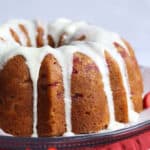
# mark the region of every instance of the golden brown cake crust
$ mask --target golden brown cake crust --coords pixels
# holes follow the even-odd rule
[[[124,86],[123,87],[123,82],[120,70],[118,64],[116,62],[106,50],[105,52],[105,56],[109,71],[110,80],[111,86],[113,97],[114,102],[115,116],[116,120],[120,122],[126,122],[124,123],[128,122],[128,113],[127,98]]]
[[[128,74],[129,83],[131,92],[131,97],[134,107],[135,111],[137,112],[141,112],[143,110],[142,97],[143,89],[143,85],[141,73],[135,57],[134,52],[130,45],[129,44],[129,43],[124,40],[124,42],[126,45],[129,51],[129,55],[126,51],[122,46],[115,42],[114,44],[118,51],[121,55],[124,60],[124,62],[125,62]]]
[[[101,129],[106,128],[109,122],[109,115],[107,101],[104,91],[104,89],[101,75],[98,68],[97,67],[93,61],[87,56],[81,53],[78,52],[74,54],[73,69],[72,77],[71,82],[71,86],[72,106],[72,129],[74,133],[87,133],[99,131]]]
[[[15,41],[19,44],[22,45],[18,35],[11,27],[10,30],[9,30],[14,40]]]
[[[55,47],[55,43],[51,35],[48,35],[47,37],[48,41],[48,45],[54,48]]]
[[[38,26],[37,29],[37,34],[36,39],[37,47],[42,47],[44,44],[43,35],[44,37],[44,29],[40,26]]]
[[[66,130],[65,123],[65,119],[64,100],[64,94],[63,81],[62,77],[61,68],[56,60],[53,56],[49,54],[49,55],[46,56],[42,63],[39,76],[38,87],[38,132],[39,136],[58,136],[62,135],[65,131]]]
[[[6,132],[13,135],[18,136],[29,136],[32,134],[32,130],[33,124],[32,126],[33,120],[33,116],[32,109],[33,105],[32,100],[32,83],[27,65],[25,63],[25,59],[21,56],[16,56],[8,60],[8,61],[0,72],[0,128],[1,128]]]
[[[20,24],[18,25],[20,29],[24,34],[26,38],[26,44],[29,48],[31,46],[31,42],[28,32],[26,28],[23,24]]]

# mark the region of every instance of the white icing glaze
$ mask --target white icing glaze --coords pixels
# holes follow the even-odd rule
[[[72,49],[69,49],[71,48],[65,46],[61,48],[60,47],[60,52],[62,53],[61,57],[58,61],[63,60],[63,62],[60,62],[62,69],[63,76],[64,88],[65,93],[64,94],[65,110],[66,127],[66,133],[64,133],[64,137],[65,136],[73,135],[72,131],[71,116],[71,89],[70,91],[71,87],[71,82],[70,84],[71,80],[72,68],[73,52],[75,49],[76,48]],[[67,57],[68,59],[65,58]]]
[[[71,44],[75,44],[77,46],[77,50],[88,56],[93,60],[94,60],[94,61],[98,67],[100,72],[101,73],[104,86],[104,90],[107,98],[109,110],[110,112],[110,123],[114,122],[115,121],[114,112],[114,106],[112,93],[110,85],[109,77],[109,73],[108,68],[106,62],[104,58],[104,47],[101,45],[95,44],[97,43],[89,42],[83,43],[77,42],[75,42]]]
[[[12,136],[12,135],[7,133],[1,129],[0,130],[0,136]]]
[[[44,41],[43,40],[44,44],[44,45],[48,45],[48,41],[47,37],[48,33],[48,29],[47,24],[40,21],[34,21],[35,23],[36,28],[39,27],[41,27],[43,29],[44,33],[43,37],[42,37]],[[36,32],[36,37],[37,35],[37,30]]]
[[[36,38],[35,40],[36,34],[36,29],[34,23],[32,21],[20,20],[14,20],[10,21],[6,24],[2,25],[0,29],[0,36],[4,38],[7,41],[11,42],[13,44],[17,44],[12,37],[10,33],[10,28],[11,28],[16,32],[19,37],[20,41],[23,46],[26,46],[26,42],[27,40],[24,34],[20,29],[18,25],[21,24],[25,26],[28,32],[29,37],[31,41],[31,45],[34,46],[36,46]]]
[[[49,32],[55,40],[56,43],[58,43],[58,40],[60,36],[62,33],[66,33],[67,35],[65,41],[66,44],[70,43],[71,41],[77,39],[75,38],[82,36],[80,35],[85,35],[86,37],[85,41],[90,41],[100,43],[111,44],[115,42],[119,43],[121,46],[125,48],[129,55],[129,52],[125,45],[118,34],[111,32],[109,32],[99,27],[93,26],[94,25],[89,25],[85,22],[73,22],[67,19],[59,19],[54,22],[55,23],[50,23],[49,26],[48,30]]]
[[[116,48],[112,45],[109,46],[108,44],[106,47],[106,51],[107,51],[111,54],[112,58],[116,61],[120,69],[121,77],[122,75],[123,84],[125,89],[127,101],[128,111],[129,121],[131,122],[133,121],[134,123],[134,120],[137,120],[138,115],[134,110],[133,105],[131,101],[131,94],[128,77],[127,70],[124,60],[119,53],[118,53]]]
[[[16,43],[10,33],[10,29],[8,25],[6,24],[5,24],[1,26],[0,31],[0,35],[4,40],[5,42],[10,43],[13,45],[18,45],[18,43]]]
[[[59,41],[59,37],[60,37],[63,32],[64,34],[63,30],[67,25],[71,23],[71,21],[66,19],[59,19],[54,22],[49,24],[48,25],[48,34],[50,34],[54,40],[55,42],[55,46],[57,46]]]
[[[2,59],[0,65],[4,64],[8,59],[14,57],[12,56],[20,55],[24,56],[26,60],[26,62],[29,68],[30,74],[33,84],[33,116],[34,120],[33,127],[33,136],[37,136],[37,132],[36,128],[37,124],[37,84],[41,62],[40,60],[43,60],[39,58],[42,56],[38,54],[41,54],[41,49],[34,50],[36,49],[34,48],[28,48],[22,47],[21,49],[19,48],[14,49],[10,49],[9,53],[6,53],[7,55],[7,57],[5,57],[6,55],[4,55],[3,59],[3,63],[2,64]],[[35,58],[37,59],[32,59]],[[30,55],[29,53],[30,51]]]
[[[113,99],[112,91],[110,86],[109,73],[109,72],[106,61],[104,57],[104,50],[105,50],[104,46],[101,45],[96,43],[90,42],[86,43],[91,47],[91,51],[94,51],[97,55],[101,62],[97,62],[98,65],[99,63],[99,70],[102,75],[103,85],[104,83],[104,89],[107,99],[109,110],[110,117],[110,121],[109,126],[115,122],[114,104]],[[95,60],[94,58],[93,56],[93,60]]]
[[[76,52],[80,52],[90,57],[96,64],[101,72],[104,86],[104,90],[106,94],[109,109],[110,113],[110,122],[108,130],[112,130],[115,128],[120,128],[125,125],[115,121],[114,108],[113,98],[109,78],[109,73],[108,69],[107,64],[104,57],[104,50],[108,51],[112,57],[119,65],[120,71],[122,76],[123,82],[127,97],[127,103],[128,107],[129,119],[132,123],[137,120],[138,114],[134,110],[132,102],[131,103],[130,88],[128,78],[127,71],[124,60],[117,51],[113,44],[115,42],[120,44],[128,51],[126,47],[120,38],[117,34],[106,31],[100,28],[94,26],[90,26],[84,22],[77,22],[75,23],[69,20],[64,19],[60,19],[53,23],[51,23],[47,26],[43,26],[40,22],[36,23],[28,21],[20,20],[22,21],[12,21],[9,23],[0,27],[0,37],[2,37],[6,40],[5,42],[1,41],[0,48],[3,49],[0,53],[1,58],[0,61],[0,70],[8,59],[20,54],[25,57],[27,66],[28,65],[31,77],[33,84],[33,89],[34,105],[33,109],[34,117],[33,132],[33,136],[37,136],[37,84],[41,62],[47,54],[52,54],[56,58],[62,69],[64,88],[65,115],[66,119],[66,132],[63,136],[68,136],[73,135],[72,131],[71,118],[71,98],[70,91],[72,68],[73,54]],[[14,40],[10,34],[9,29],[10,27],[16,31],[19,36],[21,43],[25,46],[26,44],[26,38],[23,34],[18,27],[18,24],[23,24],[26,28],[28,32],[32,45],[32,46],[36,46],[36,37],[37,33],[36,29],[37,25],[41,25],[45,31],[44,38],[44,44],[47,45],[47,34],[50,34],[53,38],[55,42],[55,46],[59,45],[58,44],[59,38],[62,33],[66,33],[65,43],[68,44],[71,42],[71,44],[67,46],[63,46],[59,48],[54,49],[48,46],[40,48],[29,48],[18,45]],[[86,37],[85,41],[79,42],[72,42],[77,38],[84,34]]]
[[[26,46],[26,38],[24,34],[20,29],[18,25],[21,23],[16,20],[12,20],[14,21],[10,21],[9,24],[8,22],[9,26],[8,28],[10,28],[14,30],[18,36],[20,40],[22,46]]]

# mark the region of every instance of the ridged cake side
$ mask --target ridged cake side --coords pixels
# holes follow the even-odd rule
[[[14,20],[0,27],[0,62],[1,66],[0,73],[0,113],[0,127],[6,132],[18,136],[37,136],[52,136],[69,135],[87,133],[98,132],[103,129],[111,129],[123,127],[124,123],[137,121],[138,113],[142,111],[142,99],[143,85],[140,70],[135,57],[134,52],[129,43],[119,37],[117,34],[109,32],[95,26],[89,25],[84,22],[73,22],[69,20],[61,19],[48,25],[44,25],[39,22],[35,22],[22,20]],[[23,121],[25,127],[21,127]],[[10,101],[11,94],[13,97]],[[18,110],[18,113],[13,113]]]
[[[53,56],[49,54],[44,59],[41,65],[39,76],[38,85],[38,106],[37,104],[38,110],[38,121],[37,125],[38,135],[41,136],[53,136],[64,135],[62,134],[66,131],[65,122],[65,118],[64,99],[64,94],[63,81],[62,77],[61,68],[57,61]]]
[[[25,63],[25,59],[21,56],[17,55],[9,60],[8,61],[0,72],[0,123],[0,128],[1,128],[6,132],[16,136],[31,136],[33,131],[33,110],[32,112],[33,104],[33,99],[32,101],[33,93],[32,82],[30,76],[29,70],[27,65]]]

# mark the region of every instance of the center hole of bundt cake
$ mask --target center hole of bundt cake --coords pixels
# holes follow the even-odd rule
[[[78,37],[72,37],[68,39],[68,34],[67,33],[63,33],[63,35],[62,33],[58,40],[58,42],[55,42],[50,34],[47,36],[48,41],[48,45],[54,48],[60,47],[64,45],[68,45],[70,43],[74,41],[83,41],[87,38],[86,37],[85,35],[82,35]],[[43,46],[42,41],[41,42],[42,38],[38,37],[37,38],[37,46],[39,47]]]
[[[60,47],[64,45],[68,45],[70,43],[74,41],[83,41],[87,38],[86,37],[85,35],[81,35],[77,37],[71,37],[67,34],[69,33],[62,33],[59,37],[57,42],[55,41],[54,40],[54,39],[51,34],[48,34],[47,37],[47,44],[52,47],[55,48]],[[36,43],[37,41],[37,47],[41,47],[45,45],[43,37],[44,37],[44,30],[40,27],[38,27],[37,32]]]
[[[86,37],[85,35],[80,35],[82,36],[68,38],[68,34],[66,33],[62,33],[64,34],[60,34],[62,35],[60,36],[56,47],[61,47],[59,46],[67,45],[72,42],[75,41],[83,41],[87,38]],[[53,43],[50,41],[49,44]],[[50,40],[52,39],[48,39]],[[49,37],[50,37],[50,36],[49,35]],[[52,46],[52,45],[51,44],[51,46]]]
[[[46,45],[48,45],[54,48],[60,47],[64,45],[69,45],[69,43],[76,41],[82,41],[86,40],[86,36],[84,34],[80,35],[69,35],[69,34],[65,32],[59,35],[57,41],[56,40],[51,34],[52,33],[46,34],[44,28],[40,26],[38,26],[36,30],[35,43],[36,41],[36,47],[42,47]],[[20,34],[14,30],[16,29],[9,27],[10,34],[15,42],[22,46],[33,47],[33,42],[30,36],[29,37],[29,32],[23,24],[18,24],[18,26],[21,32],[21,34]],[[6,40],[2,37],[0,37],[1,40],[4,41]],[[21,38],[22,34],[24,38],[24,39]]]

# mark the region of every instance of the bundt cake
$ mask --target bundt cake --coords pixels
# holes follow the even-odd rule
[[[126,123],[136,121],[139,113],[142,111],[142,99],[143,85],[140,70],[132,48],[127,41],[119,37],[117,34],[106,31],[98,27],[82,22],[75,22],[65,19],[59,19],[54,22],[46,25],[39,22],[22,20],[13,20],[5,24],[0,27],[0,128],[6,133],[15,136],[27,137],[34,136],[32,137],[70,136],[76,134],[98,133],[103,129],[113,130],[118,128]]]

